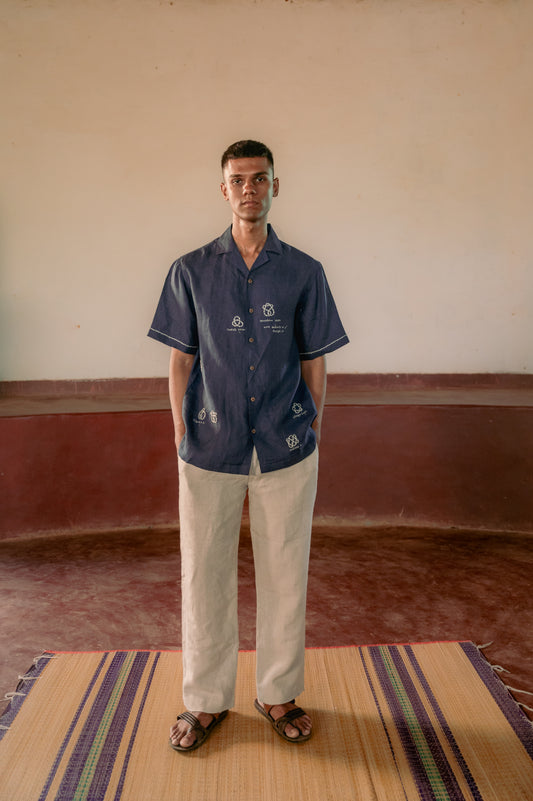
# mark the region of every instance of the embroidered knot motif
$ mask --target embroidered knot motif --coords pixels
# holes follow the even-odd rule
[[[289,449],[293,450],[294,449],[298,447],[300,443],[298,437],[294,434],[290,435],[286,438],[286,439]]]
[[[262,307],[263,314],[267,317],[273,317],[275,313],[275,311],[274,307],[272,303],[265,303]]]

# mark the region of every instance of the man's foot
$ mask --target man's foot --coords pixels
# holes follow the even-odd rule
[[[262,715],[266,717],[277,732],[282,737],[288,741],[299,742],[309,739],[312,732],[312,722],[310,717],[299,707],[293,701],[277,705],[264,704],[256,699],[254,703],[255,707]]]
[[[214,728],[227,717],[228,711],[226,710],[218,714],[214,714],[199,712],[185,712],[178,716],[177,721],[170,729],[170,743],[173,748],[178,751],[190,751],[202,745],[209,736]]]

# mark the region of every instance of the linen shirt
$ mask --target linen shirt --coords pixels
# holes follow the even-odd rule
[[[251,269],[247,267],[232,237],[231,226],[221,236],[205,246],[176,260],[170,268],[149,333],[152,338],[195,357],[183,403],[183,417],[187,431],[179,447],[179,455],[184,461],[204,469],[227,473],[248,474],[254,446],[263,473],[290,466],[310,455],[316,446],[316,437],[311,425],[317,413],[311,394],[302,378],[300,361],[313,359],[334,351],[348,342],[321,264],[302,252],[280,241],[269,224],[266,243]]]

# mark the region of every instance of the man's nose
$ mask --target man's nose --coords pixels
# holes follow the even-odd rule
[[[244,185],[243,191],[246,193],[251,193],[251,192],[255,193],[255,186],[252,179],[248,179],[250,180],[245,180]]]

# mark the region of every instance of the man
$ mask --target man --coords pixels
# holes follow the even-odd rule
[[[220,238],[174,262],[169,272],[149,335],[171,347],[169,387],[179,465],[179,498],[182,581],[183,696],[186,709],[171,729],[171,746],[181,752],[201,746],[233,704],[238,651],[237,606],[237,552],[243,502],[248,491],[257,594],[257,709],[288,742],[302,742],[311,736],[312,720],[293,700],[303,690],[306,592],[311,525],[316,489],[319,440],[326,385],[325,355],[348,342],[320,263],[279,240],[267,220],[272,201],[279,191],[271,150],[261,143],[246,139],[229,147],[222,156],[222,194],[232,210],[232,224]]]

